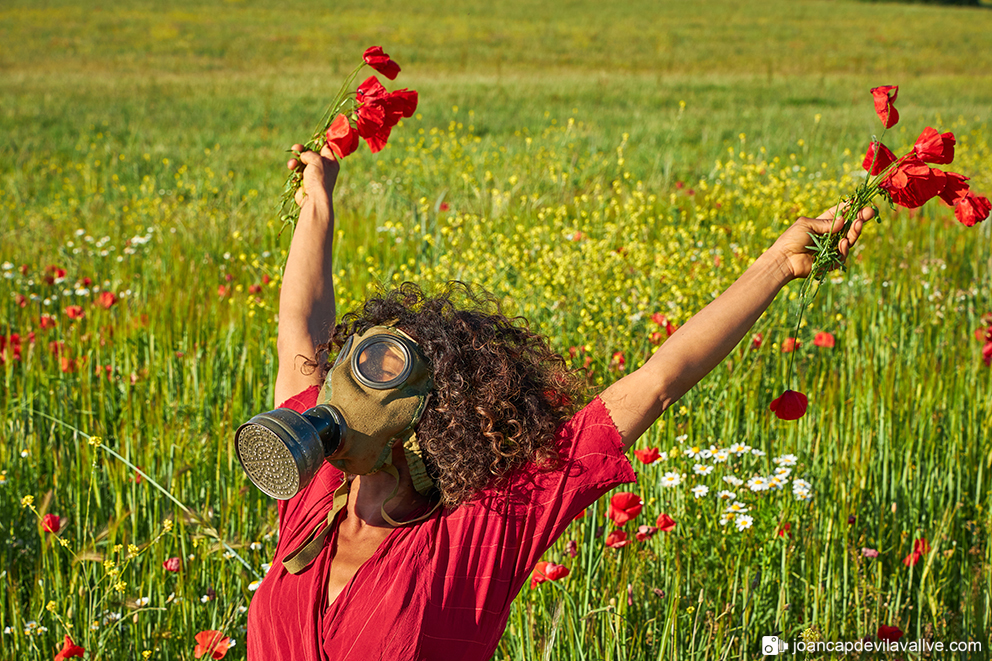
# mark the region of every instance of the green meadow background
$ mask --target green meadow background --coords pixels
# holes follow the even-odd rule
[[[411,279],[429,288],[454,278],[479,284],[545,334],[596,390],[638,366],[667,335],[652,314],[680,325],[721,291],[798,215],[814,215],[852,190],[868,140],[881,132],[868,89],[899,84],[900,123],[882,138],[893,150],[907,149],[925,125],[953,131],[958,139],[955,165],[981,194],[992,194],[990,9],[839,1],[544,3],[466,0],[458,3],[52,2],[5,0],[0,12],[0,500],[0,659],[52,659],[68,632],[92,659],[192,659],[197,632],[219,629],[236,642],[225,658],[244,658],[246,608],[275,548],[275,505],[247,482],[233,454],[233,429],[272,403],[278,287],[291,232],[278,219],[288,146],[305,138],[366,47],[380,44],[404,68],[394,85],[419,91],[418,114],[396,129],[387,149],[374,157],[364,148],[343,162],[336,198],[339,311],[350,309],[372,288]],[[987,659],[992,612],[989,488],[992,468],[992,377],[975,332],[992,324],[990,226],[963,228],[943,205],[931,204],[913,213],[882,208],[881,223],[868,226],[846,273],[832,276],[806,316],[791,378],[781,341],[796,334],[796,285],[783,293],[738,350],[661,419],[637,445],[668,453],[657,465],[636,464],[644,510],[624,532],[669,513],[677,527],[619,549],[605,548],[605,497],[544,558],[569,567],[568,577],[522,590],[495,659],[756,659],[766,634],[789,640],[856,641],[895,625],[908,640],[981,644],[954,658]],[[771,417],[767,404],[787,386],[810,394],[810,414],[790,424]],[[749,509],[750,525],[720,524],[722,488]],[[766,477],[788,467],[782,488],[756,492],[721,479]],[[725,462],[689,452],[734,448]],[[815,331],[833,333],[833,349],[813,345]],[[45,514],[59,515],[59,533],[42,530]],[[799,479],[809,484],[809,499],[795,497]],[[180,558],[178,573],[162,567],[167,558]],[[860,658],[921,658],[906,652]],[[906,564],[923,538],[926,552]]]

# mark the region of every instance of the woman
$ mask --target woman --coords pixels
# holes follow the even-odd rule
[[[332,194],[339,168],[327,147],[320,154],[307,152],[287,164],[292,169],[304,164],[304,185],[296,197],[302,211],[288,255],[280,301],[276,403],[301,411],[315,406],[327,371],[305,357],[329,355],[336,347],[349,356],[356,351],[347,338],[392,333],[425,360],[430,389],[401,442],[380,458],[389,470],[349,470],[349,450],[336,450],[301,494],[279,504],[280,538],[272,568],[253,599],[249,615],[248,650],[252,659],[489,659],[498,645],[512,602],[540,558],[580,511],[617,485],[636,480],[624,453],[661,413],[707,374],[733,349],[787,282],[807,276],[812,265],[807,232],[825,233],[843,226],[831,210],[817,219],[800,218],[732,286],[670,337],[642,367],[613,384],[575,414],[576,387],[565,365],[541,337],[503,317],[485,298],[456,287],[433,299],[408,286],[374,299],[336,326],[331,259],[333,228]],[[840,242],[839,251],[845,257],[872,213],[869,209]],[[360,372],[362,357],[355,354],[350,364]],[[454,304],[459,294],[468,300],[468,309]],[[319,343],[333,327],[330,343]]]

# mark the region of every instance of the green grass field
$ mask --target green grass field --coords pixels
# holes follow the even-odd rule
[[[395,84],[420,91],[418,114],[397,128],[388,148],[374,157],[364,148],[343,163],[336,201],[339,310],[354,307],[371,287],[409,279],[430,286],[455,278],[481,284],[540,329],[589,381],[590,393],[640,365],[664,334],[653,313],[680,325],[721,291],[798,215],[813,215],[852,190],[868,140],[880,131],[868,88],[897,83],[901,122],[884,137],[895,150],[908,148],[925,125],[953,131],[958,139],[954,170],[971,175],[973,189],[991,194],[992,11],[919,5],[815,1],[626,3],[623,10],[581,0],[564,3],[338,4],[332,11],[241,0],[98,4],[12,0],[0,7],[0,430],[0,659],[50,659],[68,631],[92,659],[192,659],[197,632],[217,628],[238,641],[225,658],[244,658],[245,609],[275,547],[275,504],[250,485],[233,454],[233,429],[272,402],[278,286],[290,233],[277,220],[287,147],[310,136],[314,123],[366,46],[381,44],[404,68]],[[794,333],[797,285],[780,297],[738,350],[661,419],[637,445],[667,452],[667,460],[637,467],[644,512],[625,531],[669,513],[676,527],[620,549],[605,548],[605,498],[544,557],[570,567],[569,577],[522,591],[497,659],[757,659],[762,635],[851,642],[897,625],[907,640],[972,641],[984,647],[953,658],[987,659],[991,626],[992,377],[975,334],[992,308],[992,225],[963,228],[949,209],[932,203],[914,214],[883,209],[882,223],[868,227],[846,274],[835,274],[807,314],[792,385],[810,395],[810,413],[798,422],[779,422],[766,408],[787,384],[789,359],[781,344]],[[733,490],[753,520],[744,528],[720,523],[722,489]],[[788,469],[783,488],[756,492],[722,478],[770,477],[777,467]],[[699,476],[686,449],[712,447],[728,455]],[[813,345],[816,330],[834,334],[833,349]],[[45,514],[60,516],[57,535],[42,530]],[[916,564],[904,560],[927,539]],[[859,658],[920,658],[904,653]]]

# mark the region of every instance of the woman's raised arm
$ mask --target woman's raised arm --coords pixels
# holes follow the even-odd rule
[[[274,394],[276,406],[311,385],[320,385],[319,376],[302,372],[305,360],[314,358],[317,345],[325,340],[336,319],[333,283],[332,252],[334,228],[333,191],[340,166],[326,145],[319,154],[311,151],[301,153],[299,160],[291,159],[286,165],[292,170],[304,164],[303,185],[296,195],[296,201],[301,207],[300,217],[295,228],[284,271],[280,296],[277,349],[279,362]],[[303,145],[294,145],[293,151],[303,151]]]
[[[812,266],[812,254],[806,247],[810,245],[809,232],[823,234],[841,229],[843,221],[832,208],[816,219],[800,218],[721,295],[695,315],[665,342],[642,367],[613,384],[601,394],[627,450],[660,415],[720,363],[752,327],[785,284],[794,279],[808,276]],[[837,250],[845,257],[860,235],[863,222],[874,216],[872,209],[865,209],[840,243]]]

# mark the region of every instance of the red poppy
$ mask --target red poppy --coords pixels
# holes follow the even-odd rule
[[[56,655],[53,661],[62,661],[69,658],[76,657],[83,658],[86,649],[74,643],[69,635],[65,635],[63,647]]]
[[[643,502],[640,496],[633,493],[625,492],[620,492],[612,496],[608,510],[607,515],[617,526],[622,526],[627,522],[634,519],[641,511],[643,507]]]
[[[835,348],[835,338],[830,332],[820,331],[814,336],[814,345],[818,347],[827,348]]]
[[[629,538],[628,540],[626,532],[619,530],[615,530],[607,535],[605,542],[606,546],[617,549],[621,548],[633,542]]]
[[[942,201],[948,205],[953,206],[969,193],[970,187],[966,182],[970,179],[960,174],[951,172],[945,172],[945,184],[939,195]]]
[[[898,122],[899,115],[897,110],[893,105],[897,98],[898,90],[898,86],[880,86],[870,90],[873,97],[876,112],[884,127],[889,129]]]
[[[85,316],[85,312],[83,310],[81,306],[75,305],[70,305],[65,308],[65,312],[67,316],[71,319],[81,319]]]
[[[49,349],[53,356],[59,356],[65,350],[65,345],[64,341],[58,340],[60,341],[51,341],[49,344]]]
[[[374,69],[391,80],[395,80],[396,76],[401,70],[400,66],[387,55],[380,46],[374,46],[367,49],[363,56],[365,62]]]
[[[535,588],[539,584],[548,581],[556,581],[569,575],[570,571],[566,566],[557,564],[550,562],[542,561],[537,563],[533,572],[531,580],[531,589]]]
[[[910,158],[899,165],[880,185],[894,203],[907,208],[917,208],[940,193],[944,188],[946,181],[946,176],[943,171],[930,167],[917,158]]]
[[[987,197],[975,195],[973,192],[969,191],[965,196],[958,200],[955,206],[955,217],[963,224],[969,228],[989,217],[990,211],[992,211],[992,205]]]
[[[905,634],[899,628],[895,626],[881,625],[878,629],[877,634],[878,640],[896,642]]]
[[[862,163],[863,170],[869,171],[872,176],[878,175],[896,161],[897,159],[893,152],[880,142],[873,141],[870,145]]]
[[[658,331],[654,331],[649,334],[649,342],[653,345],[660,345],[663,340],[662,334]]]
[[[249,286],[249,293],[255,295],[260,294],[263,290],[262,286],[258,284],[254,284]]]
[[[763,340],[763,334],[759,332],[760,333],[755,333],[752,337],[751,345],[751,349],[754,350],[758,349],[761,347]]]
[[[984,345],[982,352],[984,362],[987,367],[992,367],[992,339]]]
[[[914,540],[914,552],[919,554],[924,555],[930,552],[931,548],[926,538],[918,538]]]
[[[360,105],[356,110],[356,125],[359,136],[365,139],[372,153],[380,151],[385,145],[392,129],[402,117],[411,117],[416,110],[418,99],[417,92],[405,89],[389,93],[373,75],[357,88],[356,98]]]
[[[676,527],[676,523],[674,519],[667,514],[665,513],[659,515],[656,521],[657,529],[663,532],[670,532]]]
[[[65,356],[61,356],[60,361],[61,371],[64,373],[76,373],[78,366],[76,360]]]
[[[42,528],[45,532],[54,533],[58,533],[61,527],[61,520],[59,516],[54,514],[46,514],[42,520]]]
[[[659,326],[663,326],[667,324],[667,319],[665,315],[660,312],[656,312],[651,315],[651,320]]]
[[[772,401],[769,408],[774,412],[777,417],[783,420],[795,420],[803,417],[806,413],[808,405],[808,397],[802,393],[790,390],[786,390],[780,397]]]
[[[19,293],[15,295],[15,299],[18,306],[24,308],[28,302],[28,298],[22,294]]]
[[[660,459],[660,453],[659,448],[655,447],[645,450],[634,450],[634,453],[638,460],[645,464],[652,464]]]
[[[360,143],[358,131],[353,128],[345,115],[339,114],[332,123],[326,132],[326,137],[327,143],[330,148],[338,158],[343,158],[356,151]]]
[[[57,325],[55,319],[48,315],[41,315],[39,322],[39,326],[42,330],[53,328]]]
[[[212,630],[206,630],[199,633],[194,637],[197,642],[194,651],[194,658],[198,659],[208,653],[212,659],[220,659],[224,657],[229,648],[233,645],[233,641],[229,638],[224,636],[220,631]]]
[[[181,567],[181,561],[179,557],[171,557],[163,562],[163,566],[166,571],[175,572],[180,571]]]
[[[788,337],[782,342],[781,349],[782,353],[789,353],[793,351],[797,348],[801,346],[802,342],[796,339],[797,338]]]
[[[948,132],[941,134],[931,127],[926,127],[921,134],[914,145],[914,152],[919,159],[927,163],[938,164],[948,164],[953,161],[954,155],[955,138],[952,133]]]
[[[665,327],[668,335],[669,336],[673,335],[674,333],[679,327],[678,325],[674,324],[670,321],[666,321]]]
[[[613,354],[610,365],[610,369],[621,371],[625,368],[625,358],[623,353],[618,351]]]
[[[777,533],[778,536],[783,538],[792,536],[791,529],[791,523],[786,522],[782,524]]]
[[[230,287],[222,285],[219,285],[217,291],[218,297],[223,298],[228,295],[229,291],[230,291]]]
[[[45,274],[43,278],[47,284],[51,285],[63,282],[64,281],[67,273],[65,269],[52,265],[45,268]]]
[[[110,309],[118,300],[117,296],[113,292],[107,291],[102,291],[98,297],[97,302],[99,305],[105,309]]]

